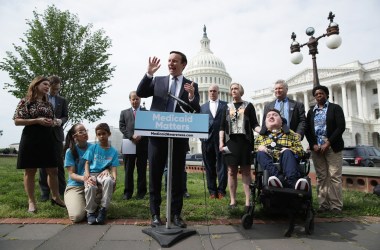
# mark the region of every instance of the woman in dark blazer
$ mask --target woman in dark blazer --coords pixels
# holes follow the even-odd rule
[[[306,137],[308,141],[317,177],[317,190],[319,207],[318,212],[325,212],[330,211],[334,213],[341,213],[343,207],[342,190],[342,150],[344,146],[342,135],[345,130],[345,118],[342,108],[338,105],[328,101],[329,95],[329,91],[327,87],[319,85],[313,88],[312,93],[316,100],[317,104],[308,111],[306,122]]]

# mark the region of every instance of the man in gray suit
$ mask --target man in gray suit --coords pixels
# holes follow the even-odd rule
[[[64,195],[65,190],[66,186],[65,174],[63,164],[63,146],[64,136],[63,125],[67,122],[68,118],[68,104],[65,98],[58,95],[61,87],[61,79],[57,76],[50,76],[49,79],[50,84],[49,97],[49,102],[52,103],[54,110],[54,116],[55,116],[53,133],[56,139],[58,155],[62,158],[59,162],[58,169],[58,173],[59,191],[60,195]],[[50,189],[47,182],[47,175],[45,169],[39,168],[39,183],[41,191],[41,201],[48,201],[50,194]]]
[[[262,131],[266,131],[267,129],[265,126],[265,119],[268,111],[272,109],[276,109],[280,111],[282,117],[286,119],[288,127],[295,132],[298,136],[301,141],[304,137],[306,124],[305,109],[304,104],[291,99],[287,98],[288,87],[287,83],[283,80],[277,80],[274,86],[274,93],[276,98],[277,99],[267,104],[264,108],[264,113],[262,121]]]
[[[157,57],[149,58],[148,69],[137,89],[137,95],[143,98],[153,97],[150,111],[169,112],[191,112],[195,110],[198,114],[200,109],[199,102],[199,98],[198,85],[185,78],[182,73],[187,64],[187,60],[185,55],[178,51],[172,51],[169,56],[168,63],[168,69],[170,75],[153,77],[153,75],[161,66],[160,61]],[[168,138],[160,137],[150,137],[148,147],[149,169],[149,175],[150,209],[152,216],[151,226],[155,227],[163,225],[160,217],[160,207],[162,200],[161,196],[162,178],[168,155]],[[188,138],[174,138],[173,143],[172,162],[173,166],[172,171],[172,195],[171,210],[172,218],[166,218],[172,220],[173,224],[183,228],[187,226],[181,217],[181,213],[183,205],[183,178],[185,163],[186,153],[189,149]],[[186,103],[186,105],[179,103],[167,94],[170,93]]]
[[[224,108],[227,104],[227,102],[218,99],[219,92],[219,88],[217,84],[211,84],[208,90],[209,101],[201,106],[201,113],[209,115],[209,126],[208,139],[201,139],[202,145],[202,154],[206,172],[207,184],[208,190],[210,195],[210,199],[215,199],[217,198],[222,199],[226,195],[227,177],[227,168],[223,161],[222,154],[219,149],[219,133],[222,115]],[[217,178],[218,180],[218,186],[217,183]]]
[[[135,120],[136,111],[141,110],[147,110],[144,108],[140,108],[141,98],[137,96],[136,91],[132,91],[129,95],[129,99],[131,104],[131,108],[121,111],[119,122],[119,129],[123,135],[123,139],[128,139],[132,141],[136,146],[136,154],[124,154],[124,165],[125,173],[124,190],[123,199],[127,200],[131,199],[134,191],[134,173],[135,165],[137,168],[137,199],[143,199],[147,191],[147,183],[146,178],[147,162],[148,138],[140,136],[134,134],[134,130]]]

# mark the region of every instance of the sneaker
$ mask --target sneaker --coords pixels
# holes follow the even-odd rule
[[[87,213],[87,220],[89,225],[93,225],[96,224],[96,214],[94,213]]]
[[[320,207],[319,209],[318,207],[317,213],[324,213],[329,212],[329,209],[324,207]]]
[[[333,214],[337,215],[342,214],[342,210],[337,208],[333,208],[330,212]]]
[[[268,180],[268,184],[271,188],[272,187],[282,188],[283,186],[280,180],[275,176],[270,176]]]
[[[98,215],[96,219],[96,222],[99,224],[104,224],[104,223],[106,219],[106,208],[103,207],[99,209],[99,211]]]
[[[307,191],[305,192],[309,191],[309,184],[307,180],[303,178],[301,178],[296,182],[295,187],[295,189],[298,190]]]

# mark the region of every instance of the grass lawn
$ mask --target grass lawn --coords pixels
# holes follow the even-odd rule
[[[38,218],[62,218],[67,217],[67,213],[66,209],[51,205],[50,202],[37,202],[38,211],[35,215],[27,213],[27,197],[23,187],[23,170],[16,170],[16,158],[0,157],[0,218],[6,218],[10,217],[15,218],[33,217]],[[240,218],[243,213],[244,207],[244,197],[241,185],[241,181],[239,178],[238,197],[238,202],[239,208],[231,211],[226,207],[229,204],[228,193],[226,198],[222,200],[210,200],[205,192],[205,176],[201,173],[188,173],[188,190],[191,195],[190,199],[184,199],[183,216],[186,220],[195,221],[207,220],[226,218]],[[118,174],[117,189],[114,194],[108,214],[108,218],[125,218],[150,219],[148,194],[143,200],[138,200],[134,198],[128,201],[122,200],[124,184],[124,167],[119,167]],[[352,191],[344,191],[344,207],[343,214],[338,217],[375,216],[380,216],[380,198],[375,195]],[[161,207],[161,216],[164,217],[166,209],[166,198],[164,190],[163,193],[163,203]],[[262,218],[268,217],[262,211],[260,206],[256,207],[256,218]],[[37,174],[36,177],[36,195],[37,201],[40,196]],[[313,188],[314,207],[317,208],[315,188]],[[333,216],[328,214],[318,215],[320,217],[328,217]]]

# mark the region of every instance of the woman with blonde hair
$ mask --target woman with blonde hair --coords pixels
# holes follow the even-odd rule
[[[229,208],[236,208],[237,204],[236,199],[237,181],[238,167],[239,165],[242,176],[242,180],[245,197],[245,205],[247,210],[250,203],[250,190],[249,186],[251,182],[251,153],[253,150],[253,145],[254,141],[253,130],[257,132],[261,129],[257,120],[255,109],[252,103],[242,100],[242,96],[244,95],[244,90],[241,84],[237,83],[232,83],[230,86],[230,94],[232,97],[232,102],[228,103],[224,111],[219,134],[219,148],[224,154],[224,158],[228,167],[228,185],[230,193],[230,201]]]
[[[64,203],[59,196],[57,170],[58,162],[61,158],[57,154],[55,148],[57,145],[53,133],[53,127],[57,125],[54,115],[53,106],[48,100],[47,95],[49,91],[50,84],[48,79],[38,75],[30,84],[25,98],[21,99],[17,106],[13,119],[16,126],[25,126],[23,130],[19,146],[19,150],[17,162],[17,169],[24,169],[24,187],[27,194],[29,203],[28,212],[33,213],[37,211],[35,196],[35,175],[38,168],[45,168],[48,175],[48,184],[51,190],[52,197],[51,201],[52,205],[57,205],[61,207],[65,207]]]

